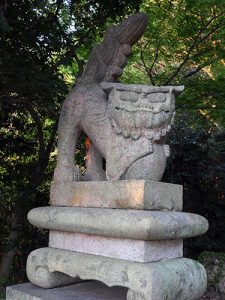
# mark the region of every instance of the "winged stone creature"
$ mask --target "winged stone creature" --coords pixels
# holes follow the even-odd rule
[[[148,16],[143,13],[137,13],[124,20],[120,25],[110,27],[106,32],[102,43],[93,48],[89,60],[82,76],[76,83],[63,104],[60,116],[58,130],[58,153],[57,164],[54,174],[54,181],[78,181],[82,180],[79,168],[75,164],[75,153],[77,142],[81,134],[85,133],[91,142],[87,155],[87,169],[83,180],[111,180],[132,179],[161,180],[166,166],[166,159],[169,154],[169,147],[166,143],[166,137],[171,127],[175,112],[175,95],[182,91],[183,87],[156,87],[134,84],[130,85],[118,83],[118,78],[122,74],[132,47],[144,33],[148,22]],[[102,164],[105,160],[105,168]]]

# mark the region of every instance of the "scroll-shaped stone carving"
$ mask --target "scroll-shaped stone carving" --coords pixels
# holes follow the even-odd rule
[[[110,27],[107,31],[101,44],[94,47],[84,73],[68,96],[63,105],[60,117],[58,132],[59,136],[58,145],[58,160],[54,175],[54,181],[71,181],[82,180],[79,170],[75,165],[74,158],[77,141],[82,131],[89,137],[92,145],[89,149],[87,167],[84,180],[105,180],[140,179],[161,181],[166,165],[166,159],[169,155],[169,147],[166,143],[166,137],[171,127],[175,112],[175,96],[182,91],[184,87],[154,87],[142,85],[127,85],[116,83],[118,77],[122,74],[122,70],[127,61],[127,57],[131,52],[131,47],[143,34],[147,25],[147,16],[142,13],[137,13],[126,20],[116,27]],[[103,169],[103,158],[107,164]]]

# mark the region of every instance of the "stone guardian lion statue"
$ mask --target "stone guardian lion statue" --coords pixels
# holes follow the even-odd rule
[[[54,181],[81,181],[80,169],[75,165],[75,150],[80,134],[84,133],[91,139],[91,146],[88,152],[87,169],[83,180],[111,180],[132,179],[161,180],[166,166],[166,159],[169,154],[169,147],[166,143],[166,138],[174,118],[175,100],[175,95],[180,93],[184,87],[156,87],[132,84],[121,84],[116,81],[122,74],[132,47],[142,35],[147,27],[148,19],[147,15],[143,13],[137,13],[124,20],[120,25],[110,27],[106,32],[102,43],[93,48],[89,60],[82,76],[75,84],[62,106],[58,129],[58,155],[57,164],[54,174]],[[105,169],[103,165],[103,158],[105,162]]]

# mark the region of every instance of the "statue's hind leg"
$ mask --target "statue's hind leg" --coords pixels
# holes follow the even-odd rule
[[[75,132],[71,135],[73,139],[74,145],[67,145],[67,146],[60,143],[59,142],[58,155],[58,160],[57,165],[54,172],[54,181],[80,181],[81,179],[81,174],[79,169],[75,164],[75,148],[76,150],[77,141],[79,137],[79,133],[75,128]],[[61,140],[63,141],[66,137]]]
[[[54,174],[54,181],[77,181],[81,180],[81,174],[79,168],[74,165],[76,164],[75,157],[75,151],[78,139],[81,131],[79,127],[82,110],[83,107],[82,102],[77,101],[78,96],[79,97],[78,93],[71,93],[66,100],[63,105],[60,117],[58,129],[58,152],[57,165]]]

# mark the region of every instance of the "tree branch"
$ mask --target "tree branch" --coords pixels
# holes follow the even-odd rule
[[[144,68],[146,72],[149,76],[152,86],[153,84],[153,82],[151,74],[149,71],[149,69],[145,61],[144,56],[144,50],[149,43],[146,43],[143,49],[141,49],[140,57]]]
[[[75,46],[64,30],[58,19],[57,15],[56,13],[53,17],[54,21],[57,25],[59,27],[60,31],[66,42],[66,43],[70,50],[69,52],[73,55],[77,63],[78,67],[78,72],[76,78],[80,78],[83,73],[83,72],[85,61],[80,59],[79,58],[76,52],[77,50],[77,49],[83,41],[84,40],[84,36],[79,38],[79,41]],[[59,5],[61,2],[61,0],[59,0]]]
[[[220,22],[214,27],[206,34],[202,37],[201,36],[208,27],[214,20],[219,18],[220,17],[225,14],[225,10],[218,15],[213,17],[202,27],[197,35],[194,40],[192,44],[189,48],[183,60],[170,77],[163,85],[167,85],[178,75],[180,71],[190,58],[190,56],[194,49],[198,47],[198,45],[208,38],[208,37],[225,24],[223,19],[221,22]]]
[[[153,85],[155,85],[155,80],[154,80],[152,72],[155,64],[157,62],[159,54],[160,42],[160,40],[158,40],[157,45],[155,52],[155,54],[154,59],[149,69],[149,73],[148,73],[151,79]]]
[[[200,71],[205,67],[209,65],[214,61],[216,60],[209,60],[207,61],[201,65],[200,65],[197,67],[195,67],[193,68],[184,75],[183,78],[184,79],[188,78],[196,74]]]
[[[154,59],[150,67],[148,67],[145,61],[144,56],[144,52],[146,48],[149,44],[151,42],[147,42],[141,51],[141,60],[146,71],[150,79],[152,85],[155,85],[155,81],[153,76],[152,71],[156,62],[157,62],[159,54],[160,40],[157,41],[157,46],[155,52]],[[170,0],[168,6],[168,7],[165,11],[161,20],[157,27],[152,34],[150,38],[151,39],[153,39],[157,33],[160,29],[162,25],[165,20],[171,6],[172,6],[172,2]]]

